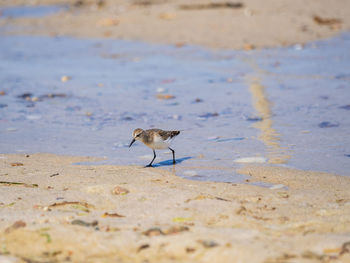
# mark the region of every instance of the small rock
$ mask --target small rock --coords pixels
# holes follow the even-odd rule
[[[126,121],[130,121],[134,120],[132,117],[128,116],[124,117],[122,117],[121,120]]]
[[[156,97],[161,100],[167,100],[174,99],[175,97],[175,96],[170,94],[166,94],[158,93]]]
[[[160,87],[159,88],[158,87],[156,91],[158,92],[156,93],[161,93],[165,92],[165,89]]]
[[[203,100],[199,98],[197,98],[192,102],[195,103],[199,103],[203,102]]]
[[[112,190],[112,194],[117,195],[125,195],[129,193],[129,190],[125,188],[117,186]]]
[[[247,117],[246,120],[252,122],[256,122],[264,120],[260,117],[250,116],[252,117]]]
[[[337,123],[333,123],[327,121],[319,123],[318,127],[319,126],[321,128],[328,128],[337,127],[340,125]]]
[[[218,117],[219,115],[219,114],[215,112],[213,113],[206,113],[199,115],[199,118],[205,119],[213,117]]]
[[[178,48],[182,48],[181,47],[185,46],[185,43],[183,42],[179,42],[174,45]]]
[[[254,50],[256,47],[252,44],[244,44],[243,49],[247,51]]]
[[[341,106],[338,108],[346,110],[350,110],[350,104],[342,106]]]
[[[117,213],[111,213],[105,212],[102,216],[103,218],[108,217],[126,217]]]
[[[75,7],[80,7],[84,5],[84,1],[82,0],[78,0],[74,2],[73,5]]]
[[[155,236],[164,235],[164,232],[159,228],[151,228],[146,231],[141,234],[148,236],[149,237]]]
[[[218,246],[218,243],[214,242],[216,241],[208,240],[200,240],[197,242],[201,244],[206,248],[212,248]]]
[[[65,76],[67,75],[61,77],[61,79],[62,82],[68,82],[66,81],[71,80],[71,77],[69,76]]]
[[[179,120],[183,119],[182,118],[181,115],[175,114],[173,116],[172,114],[172,119]]]
[[[141,252],[140,251],[148,248],[151,246],[149,244],[145,244],[140,246],[139,246],[137,250],[137,252]]]
[[[27,226],[26,225],[26,223],[24,221],[20,220],[18,221],[16,221],[12,226],[8,227],[5,231],[7,233],[11,232],[13,230]]]
[[[191,247],[186,247],[186,253],[192,253],[196,251],[196,249]]]
[[[170,235],[177,234],[181,232],[189,231],[190,230],[189,227],[185,226],[175,226],[171,227],[164,231],[165,236],[166,235]]]
[[[28,93],[24,93],[22,94],[17,96],[17,98],[19,98],[27,100],[31,98],[32,97],[32,93],[30,93],[26,92]]]
[[[79,219],[76,219],[72,221],[71,224],[73,225],[77,225],[89,227],[91,226],[94,227],[92,226],[96,226],[98,225],[98,221],[96,220],[95,220],[90,223]]]
[[[11,163],[12,168],[13,167],[18,166],[22,166],[25,164],[18,162],[14,162],[16,163]]]

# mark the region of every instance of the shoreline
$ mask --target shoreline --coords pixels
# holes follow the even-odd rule
[[[194,262],[232,262],[236,261],[275,262],[291,259],[301,262],[322,262],[327,259],[336,262],[349,262],[350,254],[347,250],[350,228],[350,178],[323,173],[309,172],[277,167],[248,166],[238,171],[251,176],[251,182],[256,181],[271,183],[272,187],[261,187],[248,184],[237,184],[193,181],[181,178],[163,169],[145,169],[140,167],[103,165],[82,166],[71,163],[92,161],[96,158],[59,156],[52,154],[34,154],[27,157],[23,154],[2,154],[0,159],[1,177],[1,223],[0,237],[3,257],[15,257],[20,262],[32,260],[87,262],[108,262],[112,260],[140,262],[147,260],[154,262]],[[68,231],[75,234],[67,235]]]

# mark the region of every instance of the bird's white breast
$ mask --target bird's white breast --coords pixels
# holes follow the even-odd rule
[[[153,149],[165,149],[169,147],[171,140],[172,139],[163,140],[162,137],[156,134],[155,134],[153,138],[153,140],[148,146]]]

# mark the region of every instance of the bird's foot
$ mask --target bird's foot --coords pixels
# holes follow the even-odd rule
[[[144,166],[144,168],[153,167],[152,164],[147,164],[149,165]]]

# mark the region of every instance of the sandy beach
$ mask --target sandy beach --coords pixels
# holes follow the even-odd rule
[[[279,168],[253,166],[244,168],[240,172],[250,175],[250,182],[264,182],[274,184],[268,188],[245,184],[201,182],[182,179],[160,169],[145,169],[141,167],[98,166],[90,165],[72,165],[78,162],[90,162],[97,159],[86,157],[67,157],[48,154],[27,155],[1,155],[1,204],[1,256],[2,262],[112,262],[204,262],[349,262],[350,227],[350,178],[328,174],[308,172]]]
[[[247,152],[258,147],[266,149],[263,164],[243,164],[237,169],[233,167],[233,159],[229,161],[232,167],[226,170],[232,177],[242,175],[249,177],[242,183],[207,182],[182,178],[174,175],[192,167],[178,166],[150,168],[134,165],[95,165],[104,158],[37,153],[21,149],[40,143],[40,134],[32,141],[26,137],[11,151],[24,153],[0,155],[0,263],[110,262],[238,262],[277,263],[350,262],[350,177],[328,173],[299,170],[285,167],[294,150],[292,143],[286,147],[274,119],[274,102],[263,82],[266,70],[258,65],[258,59],[244,57],[240,64],[247,63],[253,70],[224,68],[214,67],[214,62],[197,74],[201,76],[213,68],[229,74],[222,82],[222,75],[204,82],[225,86],[236,93],[221,93],[226,97],[231,96],[238,100],[230,102],[238,108],[249,107],[238,99],[244,93],[236,88],[246,81],[247,95],[257,116],[249,116],[251,125],[241,118],[234,123],[242,123],[252,135],[233,133],[219,138],[203,132],[200,136],[214,149],[216,142],[244,142],[254,137],[260,144],[251,144]],[[288,1],[271,0],[221,1],[150,0],[146,1],[79,0],[75,1],[61,0],[2,0],[0,7],[27,5],[62,5],[63,9],[47,16],[13,17],[1,13],[0,26],[3,35],[66,36],[79,39],[100,38],[131,40],[176,46],[193,45],[211,49],[250,50],[295,45],[300,49],[311,41],[329,38],[350,29],[350,9],[348,0]],[[126,124],[118,131],[126,137],[126,125],[152,113],[137,112],[132,117],[99,108],[95,100],[88,100],[90,84],[79,70],[72,76],[58,72],[54,77],[48,70],[43,78],[45,94],[25,94],[39,86],[34,73],[35,81],[30,83],[28,90],[11,91],[12,83],[0,89],[5,102],[0,104],[4,111],[14,105],[15,109],[3,123],[25,123],[21,128],[10,126],[0,132],[12,140],[18,131],[29,133],[32,124],[41,119],[48,127],[52,124],[46,119],[62,120],[57,116],[75,116],[69,121],[81,129],[87,123],[90,132],[107,134],[115,128],[108,123],[99,130],[94,128],[93,117],[105,116],[107,111],[113,125]],[[146,102],[159,106],[165,113],[165,107],[177,107],[175,96],[188,98],[180,107],[195,107],[204,101],[194,95],[190,97],[164,92],[177,79],[161,77],[152,87],[162,91],[149,94],[141,90]],[[119,53],[108,50],[109,44],[92,43],[93,48],[101,48],[99,59],[88,61],[90,65],[104,65],[102,59],[136,65],[142,60],[131,51]],[[348,81],[348,75],[313,75],[281,74],[281,78],[331,81],[337,79],[337,92],[345,86],[341,81]],[[108,90],[112,99],[115,94],[111,91],[123,89],[110,80],[107,74],[95,77],[99,82],[90,86]],[[207,152],[185,153],[180,152],[179,157],[195,161],[196,169],[207,165],[214,173],[215,169],[205,163]],[[231,117],[242,109],[218,112],[212,111],[203,116],[211,120],[218,116]],[[346,127],[346,123],[329,122],[317,119],[315,127],[322,128]],[[9,82],[15,79],[18,64],[12,64],[5,77]],[[56,114],[44,119],[45,105],[49,105],[47,109],[57,107]],[[181,116],[166,114],[167,123],[181,121]],[[294,133],[303,139],[314,131],[303,129]],[[98,141],[90,144],[86,156],[93,156]],[[196,131],[191,131],[181,139],[183,146]],[[121,140],[110,151],[124,150]],[[19,55],[19,61],[26,49],[15,52],[11,48],[11,54]],[[350,106],[342,102],[339,111],[349,110]],[[7,45],[21,47],[19,39]],[[87,95],[70,93],[81,88]],[[326,102],[328,95],[321,93],[319,98]],[[131,153],[140,158],[140,148]],[[280,61],[270,62],[278,70]],[[348,152],[342,152],[339,158],[349,157]],[[23,55],[27,59],[40,57],[35,55]],[[150,158],[147,154],[140,159],[146,162]],[[186,52],[173,60],[187,57]],[[215,122],[222,128],[228,123]],[[200,122],[201,128],[211,125]],[[112,145],[112,136],[105,140]],[[45,138],[54,143],[57,138]],[[329,141],[334,149],[337,145],[333,141]],[[83,45],[76,43],[76,51]],[[324,138],[333,137],[325,132]],[[198,56],[198,66],[203,58]],[[140,104],[146,103],[137,97]],[[92,108],[83,108],[87,103]],[[192,116],[196,122],[199,116]],[[9,149],[9,143],[2,142]],[[56,148],[64,149],[66,144]],[[187,85],[186,81],[178,89]],[[322,102],[317,101],[315,108]]]
[[[249,50],[257,48],[274,47],[305,43],[316,40],[330,37],[350,29],[350,8],[347,0],[327,1],[329,0],[309,1],[300,0],[294,1],[282,1],[274,0],[264,1],[256,0],[234,1],[194,1],[174,0],[170,1],[162,0],[139,1],[85,0],[80,1],[56,0],[38,0],[34,1],[12,0],[1,1],[0,6],[29,5],[48,5],[59,4],[64,5],[68,8],[58,13],[43,17],[33,17],[7,18],[0,21],[0,26],[10,26],[9,34],[26,34],[56,36],[92,37],[112,38],[143,41],[181,46],[189,44],[222,49],[244,49]]]

